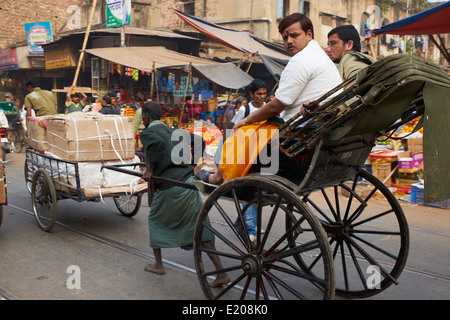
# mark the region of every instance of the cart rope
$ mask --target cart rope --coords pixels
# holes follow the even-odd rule
[[[94,123],[96,123],[98,136],[99,139],[99,143],[101,155],[101,159],[104,159],[103,150],[102,142],[101,139],[99,126],[97,121]]]
[[[103,199],[101,188],[102,187],[98,186],[99,194],[100,199],[103,204],[105,204],[104,197]]]
[[[113,147],[114,151],[119,159],[123,164],[125,164],[124,160],[122,158],[115,147],[114,143],[113,134],[110,133],[108,129],[106,129],[105,132],[110,138],[112,147]]]
[[[101,135],[99,125],[96,120],[97,132],[98,136],[93,136],[80,139],[78,129],[76,118],[73,118],[75,130],[75,137],[76,141],[74,141],[76,146],[75,150],[71,151],[60,147],[55,144],[51,143],[47,139],[46,143],[50,146],[61,151],[62,152],[69,155],[72,154],[76,154],[76,161],[80,161],[80,156],[84,153],[92,153],[92,150],[80,150],[80,144],[86,141],[98,140],[100,146],[101,160],[104,160],[105,154],[107,152],[115,152],[115,153],[121,161],[123,163],[122,159],[113,143],[113,139],[117,134],[117,139],[119,140],[120,148],[122,154],[128,153],[131,146],[128,140],[128,136],[132,137],[133,130],[126,130],[126,127],[122,117],[118,116],[108,116],[114,120],[116,134],[111,134],[111,133],[107,128],[104,135]],[[105,149],[102,143],[102,138],[110,138],[112,147],[113,150],[109,150],[110,148]],[[53,136],[58,140],[68,143],[69,140],[51,131],[47,131],[47,133]],[[120,125],[117,120],[118,118],[121,122],[123,137],[126,140],[124,145],[121,140],[122,136],[120,132]]]
[[[77,123],[75,118],[73,118],[74,123],[75,127],[76,143],[76,158],[78,162],[79,159],[79,141],[78,130]]]

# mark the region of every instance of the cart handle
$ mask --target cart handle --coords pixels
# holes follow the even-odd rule
[[[109,165],[103,165],[101,170],[106,169],[111,170],[131,175],[142,178],[143,174],[143,173],[126,169],[124,167],[134,166],[144,164],[142,163],[135,163],[131,164]],[[165,183],[174,186],[182,187],[188,189],[194,190],[198,190],[194,185],[194,184],[183,182],[177,180],[166,178],[161,177],[153,176],[151,181],[156,181]]]

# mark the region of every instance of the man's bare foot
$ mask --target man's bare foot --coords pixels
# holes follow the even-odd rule
[[[145,268],[145,271],[157,274],[158,275],[164,275],[165,273],[165,271],[163,267],[160,267],[152,264],[148,264]]]
[[[231,281],[231,280],[228,275],[224,275],[220,276],[217,276],[215,280],[207,285],[209,285],[209,287],[214,288],[220,287],[226,284]]]

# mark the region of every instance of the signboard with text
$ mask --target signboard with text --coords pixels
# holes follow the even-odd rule
[[[3,49],[5,50],[0,50],[0,70],[6,70],[15,69],[19,68],[18,63],[18,59],[16,49]]]
[[[131,16],[131,0],[106,0],[106,14],[107,28],[112,28],[130,24]]]
[[[48,22],[24,23],[27,39],[30,55],[43,55],[44,51],[41,45],[47,44],[53,42],[53,38],[51,26],[51,21],[46,21]]]
[[[60,68],[69,67],[72,65],[72,61],[70,53],[70,49],[69,42],[61,42],[63,43],[52,45],[46,46],[44,55],[45,61],[45,67],[47,70],[52,69],[56,69]]]

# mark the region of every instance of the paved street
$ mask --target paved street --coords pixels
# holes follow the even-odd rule
[[[163,257],[166,262],[166,276],[158,276],[144,271],[145,264],[153,262],[152,252],[148,244],[147,214],[149,210],[145,196],[140,212],[132,219],[125,218],[118,211],[111,199],[96,203],[78,203],[72,200],[58,201],[58,223],[50,234],[39,229],[32,212],[31,197],[25,187],[23,174],[25,153],[8,155],[9,162],[6,166],[8,201],[9,205],[4,208],[3,224],[0,228],[0,299],[16,300],[98,300],[204,300],[195,272],[193,252],[179,249],[163,249]],[[446,210],[417,206],[402,202],[410,226],[411,240],[410,251],[405,271],[401,275],[398,286],[393,286],[371,299],[382,300],[448,299],[450,292],[450,230],[450,210]],[[80,289],[70,289],[66,281],[75,274],[77,269],[80,273]]]

